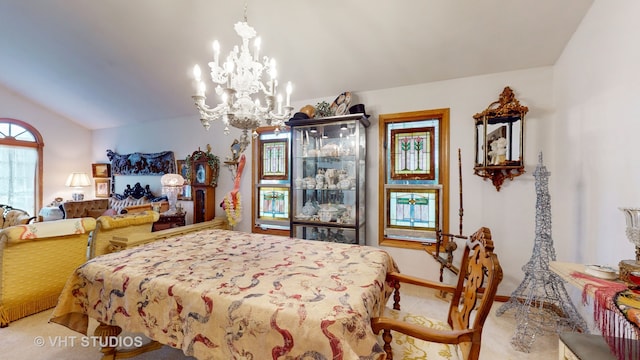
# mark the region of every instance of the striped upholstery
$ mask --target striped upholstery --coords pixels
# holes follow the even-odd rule
[[[25,225],[20,225],[4,229],[0,233],[0,327],[7,326],[10,322],[35,313],[54,307],[67,279],[75,269],[86,261],[86,255],[87,243],[90,232],[95,228],[96,222],[93,218],[61,220]],[[51,229],[43,230],[39,228],[46,224],[49,228],[59,223],[60,228],[73,229],[63,234]],[[28,239],[22,238],[26,225],[29,229],[31,233],[44,235]],[[69,222],[80,223],[82,230],[78,230],[76,226],[67,226]],[[45,236],[45,232],[58,235]]]
[[[113,236],[128,235],[134,233],[150,233],[154,222],[158,221],[159,217],[159,213],[154,211],[146,211],[138,213],[117,215],[111,216],[103,215],[98,218],[96,228],[91,237],[89,252],[89,259],[93,258],[99,255],[110,253],[110,243]]]

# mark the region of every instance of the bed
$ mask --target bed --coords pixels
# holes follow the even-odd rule
[[[106,326],[122,328],[128,332],[141,333],[160,343],[181,349],[187,355],[202,359],[382,359],[385,354],[370,327],[370,319],[381,314],[393,288],[385,281],[387,272],[398,270],[393,260],[384,250],[373,247],[302,240],[278,236],[211,229],[182,235],[96,258],[79,267],[68,280],[50,320],[86,335],[89,316]]]

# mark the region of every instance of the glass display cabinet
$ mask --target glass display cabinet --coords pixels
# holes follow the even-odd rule
[[[366,129],[370,123],[364,114],[345,115],[313,119],[293,119],[286,123],[291,129],[291,226],[291,237],[304,239],[365,245],[365,233],[366,183],[365,178],[366,168]]]

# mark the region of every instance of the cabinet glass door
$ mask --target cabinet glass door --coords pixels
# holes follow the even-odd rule
[[[292,121],[288,124],[292,130],[292,164],[291,203],[292,215],[291,236],[306,239],[359,244],[364,244],[364,217],[366,130],[358,116],[352,116],[305,120],[303,124],[296,124]]]

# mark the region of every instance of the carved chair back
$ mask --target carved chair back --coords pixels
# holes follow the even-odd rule
[[[474,333],[471,342],[466,342],[459,344],[465,359],[479,357],[480,342],[483,325],[491,309],[497,288],[503,277],[503,273],[496,254],[493,253],[494,247],[489,228],[482,227],[467,240],[462,259],[458,281],[450,306],[448,317],[448,324],[455,330],[473,329]],[[468,357],[470,353],[475,353],[475,356]]]

